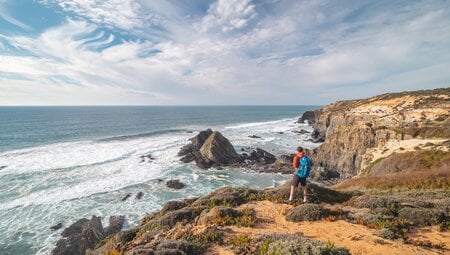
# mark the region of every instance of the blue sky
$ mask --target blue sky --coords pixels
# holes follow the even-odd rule
[[[362,98],[388,92],[446,87],[450,85],[450,0],[409,1],[281,0],[202,0],[194,1],[172,0],[0,0],[0,105],[184,105],[306,104],[325,104],[344,99]]]

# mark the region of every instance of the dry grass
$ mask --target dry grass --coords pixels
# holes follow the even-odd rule
[[[368,176],[358,177],[345,181],[334,186],[337,189],[358,189],[362,188],[371,189],[443,189],[450,189],[450,169],[445,169],[443,170],[417,171],[411,172],[404,172],[373,176]]]

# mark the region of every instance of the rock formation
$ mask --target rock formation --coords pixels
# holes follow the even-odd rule
[[[313,124],[315,123],[315,119],[316,113],[315,111],[305,111],[302,115],[297,121],[297,123],[304,124],[306,120],[308,124]]]
[[[109,220],[110,224],[107,228],[103,228],[100,217],[93,216],[90,220],[84,218],[79,220],[64,230],[61,234],[62,238],[57,242],[56,246],[52,252],[53,255],[81,255],[85,254],[86,250],[95,248],[98,243],[108,236],[116,233],[120,231],[124,222],[124,216],[111,216]]]
[[[391,149],[390,142],[400,142],[405,140],[430,139],[437,139],[442,141],[450,138],[450,88],[434,90],[386,94],[367,99],[336,102],[320,109],[315,112],[315,124],[312,136],[316,139],[326,141],[314,152],[313,159],[321,172],[329,172],[339,173],[341,178],[349,178],[361,174],[373,161],[389,155],[377,155],[377,152]]]
[[[222,165],[235,163],[240,161],[241,158],[227,138],[226,138],[219,132],[209,129],[202,131],[196,136],[190,139],[191,143],[181,148],[181,149],[178,155],[182,157],[181,161],[185,163],[193,161],[201,168],[206,169],[214,165]]]

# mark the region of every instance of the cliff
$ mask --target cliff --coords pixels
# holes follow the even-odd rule
[[[410,92],[386,94],[366,99],[345,101],[339,101],[324,107],[315,112],[314,128],[313,137],[317,139],[325,139],[324,143],[314,151],[313,157],[316,162],[321,176],[339,176],[344,179],[359,175],[364,175],[371,165],[395,153],[402,153],[421,149],[431,144],[427,149],[448,151],[448,140],[450,136],[450,88]]]

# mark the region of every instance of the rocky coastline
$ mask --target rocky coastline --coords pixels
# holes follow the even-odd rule
[[[305,112],[297,122],[314,125],[312,136],[315,142],[324,142],[319,147],[308,152],[314,162],[312,183],[308,187],[310,196],[308,203],[301,203],[299,191],[292,204],[283,203],[289,193],[289,183],[263,190],[225,187],[202,197],[169,202],[159,211],[143,219],[139,225],[120,232],[124,219],[118,216],[110,218],[110,226],[104,229],[94,215],[91,220],[84,219],[65,229],[52,254],[126,254],[130,255],[147,254],[367,254],[382,254],[391,251],[404,254],[443,254],[450,251],[450,191],[450,88],[433,90],[387,94],[360,100],[340,101],[317,110]],[[190,143],[180,149],[178,156],[183,163],[194,162],[201,169],[229,167],[263,172],[292,173],[292,155],[274,155],[260,148],[237,152],[230,141],[219,132],[208,129],[201,132],[190,139]],[[326,233],[313,233],[314,229],[324,229]],[[342,229],[349,233],[342,238]]]

